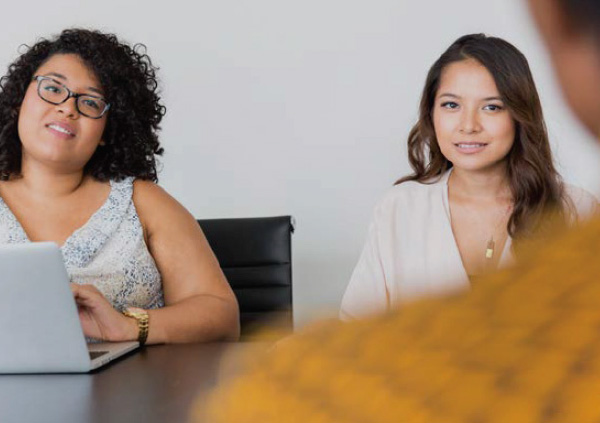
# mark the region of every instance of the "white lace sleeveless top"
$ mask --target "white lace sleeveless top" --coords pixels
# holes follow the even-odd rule
[[[133,188],[133,178],[127,178],[120,182],[111,182],[111,191],[106,201],[81,228],[77,229],[65,242],[61,248],[63,258],[72,283],[91,284],[97,287],[100,291],[116,309],[121,311],[128,306],[150,309],[164,306],[161,277],[155,263],[146,246],[140,221],[132,200]],[[0,244],[30,242],[21,225],[1,197],[0,200]]]

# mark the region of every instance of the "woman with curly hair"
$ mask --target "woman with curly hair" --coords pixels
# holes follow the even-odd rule
[[[142,343],[187,342],[237,338],[239,331],[237,302],[197,222],[184,207],[157,186],[156,156],[162,153],[157,134],[165,109],[158,94],[155,67],[139,45],[132,47],[119,41],[115,35],[80,29],[67,29],[57,37],[38,41],[9,66],[8,72],[0,81],[0,243],[22,243],[34,241],[52,241],[60,245],[78,307],[80,320],[86,337],[109,341],[138,340]]]
[[[561,221],[574,222],[580,217],[589,215],[598,207],[595,197],[583,190],[563,183],[554,166],[539,97],[526,59],[521,52],[505,40],[480,34],[471,34],[458,38],[429,69],[421,99],[418,121],[408,136],[409,160],[414,173],[399,180],[376,207],[366,244],[342,301],[341,317],[346,319],[360,317],[421,296],[466,289],[483,274],[513,262],[512,241],[519,242],[549,235],[547,214],[557,214]]]

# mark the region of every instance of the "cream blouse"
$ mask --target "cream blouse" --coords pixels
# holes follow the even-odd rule
[[[420,297],[445,294],[468,289],[470,285],[451,227],[448,197],[448,178],[452,170],[448,170],[437,182],[426,184],[410,181],[392,187],[375,207],[364,248],[343,297],[340,313],[340,317],[346,320],[363,317]],[[598,210],[598,200],[584,189],[565,184],[566,196],[572,203],[577,218],[588,218]],[[511,251],[512,241],[509,236],[499,262],[499,267],[506,267],[514,258]]]

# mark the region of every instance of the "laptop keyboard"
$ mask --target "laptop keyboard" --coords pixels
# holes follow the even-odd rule
[[[88,351],[90,356],[90,359],[93,360],[108,353],[108,351]]]

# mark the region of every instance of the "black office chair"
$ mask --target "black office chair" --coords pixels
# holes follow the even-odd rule
[[[226,276],[237,298],[240,307],[241,339],[249,339],[257,329],[273,329],[270,333],[275,337],[290,333],[293,329],[292,295],[291,235],[294,230],[293,219],[289,216],[277,217],[217,219],[206,219],[198,221]]]

